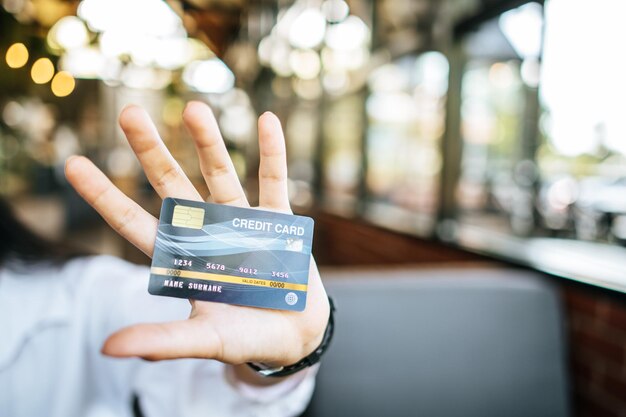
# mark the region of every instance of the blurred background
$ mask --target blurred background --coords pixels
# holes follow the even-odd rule
[[[317,256],[322,265],[425,264],[507,261],[591,286],[558,279],[572,336],[574,397],[592,415],[626,407],[620,398],[626,391],[626,309],[619,295],[626,290],[626,122],[621,99],[626,95],[626,58],[620,41],[626,37],[625,4],[612,0],[346,0],[81,0],[0,0],[0,193],[13,204],[24,221],[46,237],[69,240],[92,252],[109,253],[144,264],[149,260],[112,232],[66,183],[62,170],[66,157],[81,153],[93,159],[121,189],[157,215],[160,205],[116,123],[120,110],[129,103],[144,105],[155,121],[165,143],[203,194],[207,196],[191,141],[181,122],[181,113],[187,100],[204,100],[213,108],[239,175],[252,202],[257,201],[257,169],[256,116],[269,109],[284,123],[288,150],[290,198],[295,211],[315,216]]]
[[[2,0],[0,49],[4,58],[0,80],[0,187],[3,195],[24,208],[24,216],[40,220],[39,211],[46,211],[46,222],[35,222],[44,234],[57,237],[96,231],[97,219],[67,187],[62,174],[63,161],[74,152],[90,156],[129,194],[156,209],[157,203],[115,121],[121,109],[130,102],[146,107],[157,123],[165,142],[197,185],[203,188],[192,146],[181,124],[181,112],[187,100],[204,100],[213,107],[240,176],[254,202],[256,195],[256,116],[269,109],[282,119],[288,140],[291,201],[298,211],[316,209],[346,217],[362,219],[406,234],[452,241],[506,257],[511,253],[479,236],[518,237],[551,238],[568,251],[574,241],[623,246],[626,242],[626,123],[618,103],[626,88],[622,74],[626,61],[614,51],[623,28],[617,20],[623,7],[607,0],[592,9],[585,1],[516,2],[479,0],[413,1],[208,1]],[[119,245],[107,245],[107,234],[90,241],[104,251],[120,251]]]

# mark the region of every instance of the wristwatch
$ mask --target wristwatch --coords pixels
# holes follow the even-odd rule
[[[327,349],[332,339],[334,331],[334,316],[335,306],[332,298],[328,297],[330,306],[330,311],[328,323],[321,343],[313,352],[293,365],[271,368],[261,363],[247,363],[251,368],[259,374],[266,377],[285,377],[296,373],[319,362],[321,357]]]

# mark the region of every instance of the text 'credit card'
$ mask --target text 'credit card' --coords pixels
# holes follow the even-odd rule
[[[149,289],[150,294],[267,308],[302,311],[306,305],[313,230],[313,220],[307,217],[172,198],[167,198],[163,201],[153,257]]]

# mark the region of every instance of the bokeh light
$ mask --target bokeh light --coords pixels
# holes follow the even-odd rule
[[[189,64],[185,69],[183,73],[183,79],[190,87],[196,91],[206,93],[215,93],[219,94],[227,92],[234,86],[235,80],[233,72],[220,60],[215,58],[209,60],[199,61],[195,61]]]
[[[104,70],[106,66],[106,59],[97,47],[81,47],[66,52],[61,58],[59,64],[60,69],[71,73],[74,77],[86,79],[104,78]]]
[[[5,56],[7,64],[10,68],[20,68],[24,66],[27,62],[29,57],[29,53],[27,47],[22,43],[15,43],[8,48]]]
[[[54,74],[54,66],[49,58],[38,58],[34,63],[31,69],[31,76],[33,80],[36,84],[44,84],[50,81]]]
[[[310,79],[315,78],[320,74],[321,65],[319,56],[314,50],[293,50],[289,57],[289,63],[295,75],[302,79]]]
[[[344,20],[348,16],[350,9],[348,5],[345,1],[341,0],[327,0],[323,2],[321,9],[329,23],[338,23]]]
[[[78,16],[85,20],[90,28],[96,32],[105,32],[109,30],[117,30],[129,33],[139,33],[152,36],[163,37],[173,36],[184,31],[181,20],[167,4],[166,2],[158,0],[135,0],[131,1],[121,0],[83,0],[78,7]]]
[[[317,9],[310,8],[303,11],[294,21],[289,32],[289,40],[292,46],[305,49],[309,48],[313,48],[317,46],[323,41],[326,28],[326,23],[324,15]]]
[[[73,77],[70,73],[65,71],[61,71],[55,75],[52,81],[51,85],[51,89],[54,95],[58,97],[63,97],[67,96],[72,93],[75,87],[75,81]]]
[[[74,16],[67,16],[60,19],[51,29],[48,33],[47,40],[49,45],[54,48],[59,47],[67,50],[87,45],[89,38],[89,34],[82,20]]]

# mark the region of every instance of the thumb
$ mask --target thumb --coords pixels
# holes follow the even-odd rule
[[[187,358],[195,358],[216,359],[221,357],[222,345],[218,333],[207,323],[192,319],[165,323],[143,324],[136,325],[125,328],[111,335],[105,342],[102,348],[102,353],[109,356],[118,357],[138,357],[155,361],[168,359]]]

